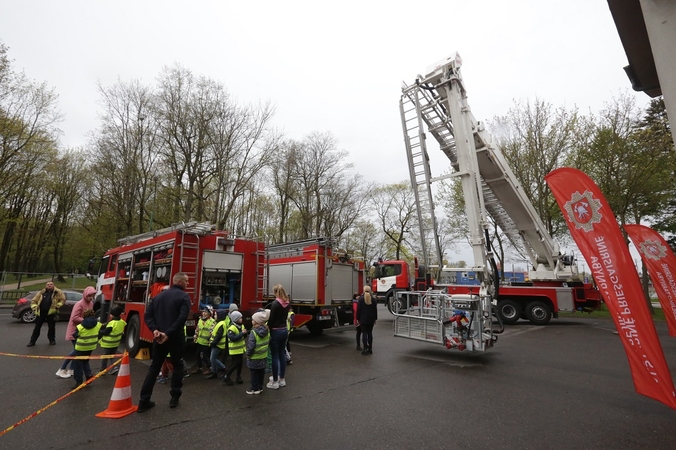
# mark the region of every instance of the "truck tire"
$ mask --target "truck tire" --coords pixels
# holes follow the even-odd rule
[[[140,349],[141,344],[140,339],[140,320],[138,314],[134,314],[129,320],[126,327],[125,334],[125,346],[130,357],[135,357],[138,353]]]
[[[498,308],[497,306],[498,313],[501,319],[504,324],[513,324],[517,322],[521,316],[522,312],[521,313],[522,306],[517,302],[513,300],[502,300],[498,302]]]
[[[552,317],[552,313],[551,309],[549,305],[542,301],[533,301],[527,305],[526,310],[526,314],[528,319],[532,324],[539,325],[544,325],[548,323]]]
[[[321,324],[317,320],[313,319],[314,320],[309,321],[306,325],[308,329],[312,335],[322,335],[323,333],[323,328]]]
[[[393,296],[394,295],[390,294],[386,297],[385,302],[385,303],[389,312],[392,313],[393,313],[393,306],[392,302]]]

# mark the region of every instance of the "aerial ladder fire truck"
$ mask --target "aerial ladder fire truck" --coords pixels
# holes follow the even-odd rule
[[[496,340],[493,319],[494,313],[501,323],[512,323],[523,317],[536,324],[544,324],[560,310],[588,310],[597,308],[601,301],[598,291],[590,285],[578,281],[577,267],[572,256],[561,254],[558,244],[550,236],[499,149],[494,146],[490,135],[474,117],[467,101],[467,94],[460,70],[462,63],[460,56],[456,53],[431,67],[426,76],[418,76],[412,85],[403,84],[400,109],[411,183],[415,196],[424,263],[427,267],[444,266],[434,205],[433,183],[451,177],[459,177],[462,188],[474,261],[470,270],[477,274],[480,286],[433,286],[425,291],[399,291],[393,312],[395,316],[395,335],[444,344],[449,348],[483,351],[491,347]],[[506,286],[500,285],[488,233],[488,214],[513,246],[528,257],[534,269],[529,273],[530,282]],[[433,176],[426,140],[428,134],[432,136],[450,162],[450,173]]]

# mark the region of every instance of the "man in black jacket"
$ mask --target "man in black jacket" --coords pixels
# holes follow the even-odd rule
[[[173,276],[173,284],[170,289],[163,291],[148,304],[144,317],[145,323],[153,333],[154,337],[152,352],[153,358],[140,392],[139,413],[145,412],[155,406],[151,398],[156,379],[166,358],[169,353],[174,368],[171,381],[171,392],[170,408],[176,407],[182,392],[182,383],[184,367],[182,361],[186,346],[184,328],[190,309],[190,297],[185,291],[190,279],[187,274],[180,272]]]

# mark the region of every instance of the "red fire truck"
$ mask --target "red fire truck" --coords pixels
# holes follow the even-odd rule
[[[414,290],[423,291],[432,284],[430,280],[426,280],[427,273],[426,268],[418,263],[418,259],[414,257],[414,265],[412,268],[405,260],[386,260],[380,259],[373,264],[374,270],[371,282],[372,291],[379,303],[385,304],[391,313],[394,307],[397,311],[401,309],[400,298],[396,293]],[[412,276],[417,277],[412,280]]]
[[[242,311],[250,311],[264,306],[265,282],[265,244],[257,240],[233,238],[225,231],[217,231],[209,224],[190,222],[155,231],[119,239],[119,246],[106,252],[102,260],[97,286],[98,298],[104,317],[113,305],[124,305],[127,325],[124,342],[131,356],[135,356],[142,346],[152,342],[152,334],[143,321],[146,306],[164,287],[170,285],[175,274],[182,271],[189,275],[190,281],[186,290],[191,300],[191,315],[186,323],[188,335],[192,335],[200,311],[208,304],[217,310],[226,309],[232,303],[237,303]]]
[[[268,283],[271,291],[275,284],[282,284],[291,298],[291,304],[295,313],[294,326],[298,327],[305,324],[311,333],[320,334],[326,329],[353,323],[351,300],[353,293],[362,291],[364,284],[364,262],[353,258],[344,251],[334,250],[334,244],[331,239],[322,237],[292,243],[272,245],[267,248],[267,263]]]

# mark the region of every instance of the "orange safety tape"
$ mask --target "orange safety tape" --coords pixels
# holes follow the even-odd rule
[[[61,360],[68,359],[75,360],[73,359],[84,360],[88,359],[91,360],[107,359],[122,358],[123,354],[100,355],[92,356],[45,356],[33,355],[17,354],[0,352],[0,356],[7,356],[28,358],[39,359],[56,359]]]
[[[24,423],[42,413],[48,409],[71,395],[76,392],[82,389],[88,385],[94,380],[98,378],[103,375],[107,374],[110,369],[117,365],[121,363],[121,358],[111,364],[107,369],[98,373],[93,377],[85,381],[85,383],[81,384],[76,388],[42,408],[33,413],[4,430],[0,432],[0,436],[4,435],[18,426]]]

